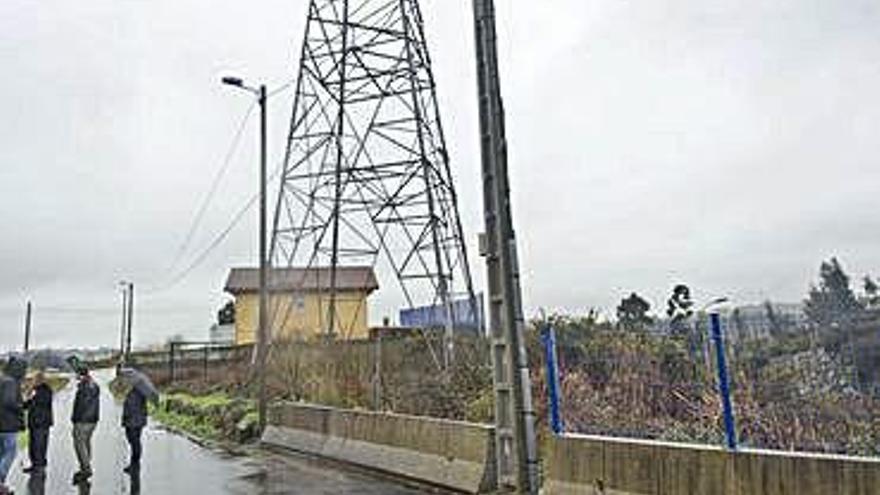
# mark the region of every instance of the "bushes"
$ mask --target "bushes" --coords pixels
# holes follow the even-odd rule
[[[257,419],[253,402],[245,399],[234,398],[221,394],[215,394],[204,396],[195,396],[179,393],[163,396],[158,406],[153,409],[154,417],[167,426],[178,429],[202,438],[212,440],[230,440],[241,443],[254,439],[258,434]]]
[[[568,431],[690,442],[722,444],[723,427],[712,355],[699,348],[696,354],[688,341],[669,335],[619,331],[590,319],[557,318],[564,421]],[[848,356],[814,343],[803,333],[790,332],[773,337],[745,342],[728,349],[735,415],[741,444],[761,448],[869,455],[880,455],[880,398],[859,386],[854,365]],[[536,343],[537,325],[531,325],[530,336],[534,393],[540,422],[546,417],[542,352]]]
[[[491,420],[491,402],[487,406],[485,397],[487,390],[491,401],[491,378],[487,341],[474,338],[459,338],[456,343],[456,365],[451,380],[438,367],[431,351],[440,352],[439,339],[423,336],[382,339],[380,350],[375,341],[345,341],[322,343],[291,342],[274,344],[270,365],[270,378],[269,385],[274,397],[345,408],[376,409],[401,413],[480,421]]]

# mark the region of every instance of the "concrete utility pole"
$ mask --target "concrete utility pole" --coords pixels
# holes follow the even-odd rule
[[[259,245],[260,267],[259,283],[260,285],[259,304],[258,354],[259,384],[258,422],[261,433],[265,429],[267,408],[266,371],[267,351],[268,293],[267,282],[268,268],[266,232],[267,228],[267,117],[267,100],[266,85],[261,85],[259,91],[259,102],[261,111],[260,138],[261,155],[260,170],[260,206],[259,223],[260,234]]]
[[[515,487],[519,493],[537,494],[539,489],[537,447],[534,426],[535,414],[532,402],[529,372],[524,337],[524,319],[522,311],[516,243],[510,201],[504,114],[499,78],[494,4],[492,0],[473,0],[474,9],[485,215],[485,253],[487,262],[490,309],[490,331],[494,372],[497,469],[499,488]]]
[[[267,253],[267,137],[267,92],[265,84],[255,88],[245,85],[242,79],[234,77],[224,77],[221,81],[225,84],[243,89],[257,96],[261,112],[260,119],[260,181],[259,204],[259,308],[257,338],[257,368],[258,390],[258,419],[260,431],[264,431],[266,424],[267,406],[266,371],[268,342],[268,284],[267,279],[270,268]]]
[[[24,352],[26,355],[29,351],[30,347],[31,321],[32,323],[32,303],[28,300],[26,307],[25,329],[24,348]]]
[[[132,343],[132,330],[133,324],[134,302],[134,284],[130,282],[128,284],[128,298],[127,327],[124,359],[125,363],[129,362],[130,358]]]
[[[127,287],[124,283],[120,282],[120,285],[124,287],[121,291],[122,299],[122,306],[120,330],[120,340],[119,346],[120,359],[124,358],[125,354],[126,333],[127,321]]]

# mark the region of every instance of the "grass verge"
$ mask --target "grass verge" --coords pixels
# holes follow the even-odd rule
[[[163,400],[158,406],[151,407],[150,413],[152,417],[163,425],[173,430],[177,430],[205,440],[218,441],[222,439],[222,434],[220,429],[212,422],[199,417],[174,411],[167,408]]]
[[[163,396],[159,404],[151,409],[152,417],[166,426],[204,440],[226,442],[245,442],[255,437],[257,418],[253,401],[244,400],[217,393],[203,396],[196,396],[183,393],[176,393]]]

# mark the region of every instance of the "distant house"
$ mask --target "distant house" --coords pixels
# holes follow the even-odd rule
[[[267,282],[269,293],[269,325],[273,338],[308,339],[316,338],[328,332],[331,285],[331,269],[327,267],[310,268],[275,268],[270,271]],[[333,333],[335,337],[343,339],[366,338],[368,334],[368,296],[378,288],[378,283],[372,267],[338,267],[336,274],[336,307]],[[235,344],[255,343],[259,311],[259,270],[254,268],[233,268],[229,273],[224,289],[235,298]]]
[[[231,344],[235,343],[235,328],[234,324],[213,324],[209,330],[209,341],[213,344]]]
[[[803,303],[771,303],[767,303],[737,306],[733,311],[726,311],[724,315],[726,324],[727,332],[736,338],[756,338],[765,337],[781,331],[789,331],[793,329],[803,327],[807,322]]]

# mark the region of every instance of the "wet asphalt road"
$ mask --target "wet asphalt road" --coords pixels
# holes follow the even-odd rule
[[[73,382],[54,396],[55,426],[51,433],[48,460],[49,465],[45,476],[28,476],[21,471],[28,464],[26,452],[21,451],[8,480],[17,495],[30,494],[83,494],[106,495],[137,493],[149,494],[236,495],[324,494],[407,495],[427,492],[313,459],[262,452],[249,457],[236,457],[204,448],[183,437],[164,431],[159,425],[151,423],[144,431],[144,452],[140,479],[133,479],[121,471],[128,461],[128,448],[121,425],[121,406],[115,402],[107,387],[111,374],[104,372],[97,375],[102,388],[101,417],[93,439],[93,469],[95,474],[90,484],[75,486],[70,481],[77,468],[71,434],[70,415],[75,387]]]

